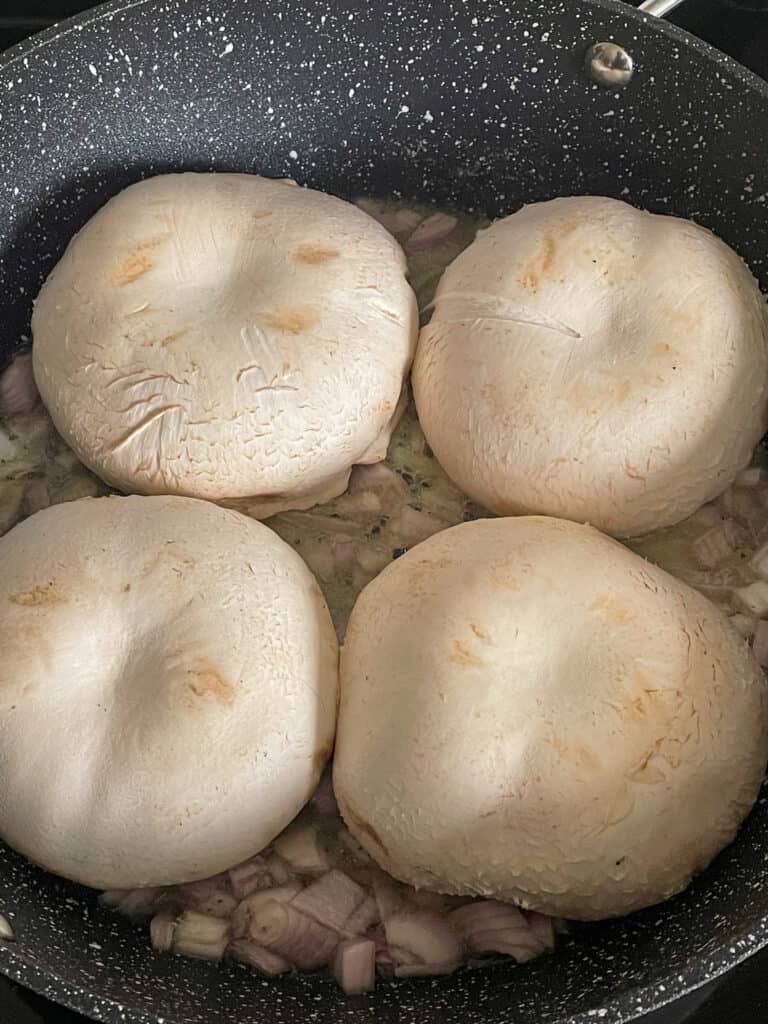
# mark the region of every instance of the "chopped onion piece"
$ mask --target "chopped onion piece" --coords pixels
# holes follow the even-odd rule
[[[376,900],[371,897],[366,897],[362,904],[352,913],[345,923],[344,928],[345,934],[354,936],[363,935],[371,928],[380,922],[380,918],[378,906]]]
[[[297,881],[290,884],[254,893],[238,905],[232,915],[232,933],[237,937],[243,937],[249,934],[251,922],[257,918],[261,909],[270,901],[289,902],[300,892],[302,887]]]
[[[546,950],[554,950],[555,946],[555,930],[553,918],[535,911],[528,911],[525,915],[531,930],[533,934],[544,947]]]
[[[735,481],[735,486],[740,487],[757,487],[766,481],[766,474],[764,468],[757,466],[752,466],[742,471],[737,477]]]
[[[227,872],[231,889],[238,902],[244,899],[255,891],[269,888],[273,883],[265,858],[256,856],[231,869]]]
[[[166,890],[158,888],[147,887],[133,890],[115,890],[104,892],[99,899],[104,905],[113,908],[130,917],[135,917],[151,915]]]
[[[692,546],[692,552],[698,565],[704,568],[715,568],[732,555],[734,551],[734,547],[730,540],[731,532],[726,523],[721,521],[720,525],[713,527],[695,541]]]
[[[412,233],[405,244],[405,250],[409,253],[422,252],[436,248],[449,239],[458,225],[458,219],[454,216],[443,213],[437,213],[426,218]]]
[[[194,958],[217,961],[223,957],[229,940],[229,921],[187,910],[179,917],[173,937],[173,952]]]
[[[251,920],[251,935],[256,942],[269,948],[283,956],[300,968],[310,969],[319,967],[329,962],[339,941],[338,934],[299,912],[292,905],[271,900],[260,909],[258,917]]]
[[[761,579],[749,585],[735,590],[734,597],[739,605],[741,607],[758,618],[762,618],[768,615],[768,581]]]
[[[202,903],[218,892],[230,892],[229,875],[225,873],[177,886],[175,891],[185,904],[191,907],[195,907]]]
[[[749,564],[757,576],[764,580],[768,580],[768,545],[764,545],[754,555]]]
[[[214,894],[207,899],[195,903],[192,909],[194,909],[203,914],[223,919],[229,918],[235,910],[238,905],[238,900],[233,896],[227,893],[218,892]]]
[[[12,926],[8,919],[4,915],[0,914],[0,941],[9,942],[15,942],[16,940],[15,934]]]
[[[519,963],[526,962],[539,956],[545,948],[530,929],[523,930],[509,929],[474,932],[469,941],[470,948],[477,953],[498,953],[512,957]]]
[[[406,546],[417,544],[446,528],[448,524],[432,516],[406,505],[400,513],[396,527],[397,534]]]
[[[729,616],[729,621],[744,639],[750,639],[754,636],[757,620],[754,618],[744,614],[739,613]]]
[[[753,645],[753,653],[756,660],[761,667],[768,667],[768,622],[764,621],[758,622],[754,633]]]
[[[316,810],[322,814],[331,815],[338,815],[338,807],[333,789],[332,776],[332,771],[329,764],[325,769],[316,790],[311,800],[311,804]]]
[[[31,355],[26,354],[17,357],[0,377],[0,418],[6,419],[30,413],[41,400],[33,376]]]
[[[425,964],[453,963],[462,960],[463,944],[457,932],[447,918],[422,909],[413,911],[402,911],[384,919],[384,924],[387,943],[391,954],[397,963],[406,964],[420,963]]]
[[[341,943],[337,948],[332,967],[336,980],[347,995],[357,995],[372,991],[375,986],[376,962],[376,953],[375,944],[369,940],[355,940]]]
[[[286,885],[292,881],[290,873],[284,861],[276,854],[272,854],[267,860],[268,871],[274,885],[281,886]]]
[[[529,926],[528,922],[520,909],[510,904],[490,899],[472,902],[450,913],[450,920],[466,938],[475,931],[501,928],[527,930]]]
[[[150,923],[150,935],[152,947],[158,952],[167,952],[171,951],[177,924],[177,915],[169,910],[164,910],[153,917]]]
[[[697,525],[718,526],[722,521],[723,517],[720,509],[716,503],[711,502],[702,506],[691,518],[691,522],[696,523]]]
[[[312,918],[321,924],[338,931],[342,930],[351,916],[366,900],[366,893],[361,887],[341,871],[333,869],[304,889],[293,899],[292,906],[303,914]]]
[[[320,874],[327,870],[331,865],[327,854],[321,846],[317,830],[314,826],[306,824],[293,824],[274,841],[274,849],[287,864],[299,873],[310,874]]]
[[[284,957],[264,947],[257,945],[249,939],[238,939],[230,943],[227,952],[232,958],[253,968],[268,976],[276,976],[291,970],[293,966]]]

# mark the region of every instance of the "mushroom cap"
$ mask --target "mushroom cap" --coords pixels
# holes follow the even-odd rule
[[[232,866],[265,847],[293,818],[315,789],[332,746],[336,717],[338,648],[330,616],[316,581],[298,555],[266,526],[209,503],[180,497],[82,499],[41,511],[0,539],[0,834],[10,845],[49,871],[100,889],[172,884],[200,879]]]
[[[74,238],[40,292],[33,315],[34,371],[40,392],[59,432],[89,468],[121,490],[146,494],[171,493],[211,499],[262,497],[264,516],[288,508],[308,507],[344,491],[351,466],[383,458],[418,331],[415,298],[405,278],[406,257],[387,231],[357,207],[329,195],[253,175],[184,173],[159,176],[128,187],[104,206]]]
[[[556,916],[590,920],[622,914],[656,903],[683,889],[732,838],[757,796],[768,756],[768,711],[765,682],[745,643],[709,600],[590,527],[540,516],[464,523],[432,537],[395,562],[364,590],[351,615],[341,658],[341,698],[334,766],[334,789],[343,816],[356,838],[384,869],[410,884],[447,893],[492,896]]]
[[[747,463],[768,422],[768,322],[757,284],[740,258],[711,232],[686,220],[643,212],[611,198],[562,198],[529,206],[491,226],[446,270],[438,288],[432,320],[421,332],[413,376],[416,405],[425,436],[448,474],[474,499],[498,514],[540,513],[589,523],[617,536],[631,536],[678,522],[723,491]]]

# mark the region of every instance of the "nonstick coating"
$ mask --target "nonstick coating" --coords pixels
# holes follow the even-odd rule
[[[658,211],[693,217],[713,228],[745,255],[764,286],[768,284],[768,86],[704,45],[617,3],[592,0],[478,0],[466,3],[399,0],[368,6],[367,0],[270,0],[269,4],[247,0],[140,0],[103,7],[16,47],[0,62],[0,367],[28,338],[30,300],[72,234],[114,191],[143,175],[182,168],[258,171],[338,192],[412,196],[496,215],[530,201],[571,193],[613,194]],[[561,953],[519,968],[501,968],[419,983],[381,984],[374,996],[345,999],[325,977],[265,980],[235,965],[219,967],[152,953],[145,934],[97,906],[94,894],[51,877],[0,846],[0,909],[13,923],[19,942],[0,947],[0,969],[47,996],[102,1020],[184,1024],[294,1024],[298,1022],[374,1024],[580,1024],[625,1021],[680,995],[728,968],[768,942],[768,847],[763,841],[768,813],[763,799],[735,843],[682,897],[631,918],[585,929]],[[623,95],[597,90],[581,70],[587,45],[613,36],[631,49],[639,70]]]

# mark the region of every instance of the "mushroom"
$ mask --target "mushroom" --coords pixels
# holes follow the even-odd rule
[[[82,499],[38,512],[0,539],[0,837],[46,870],[96,888],[125,890],[202,880],[247,859],[273,840],[312,796],[329,755],[335,730],[338,648],[330,615],[315,580],[298,555],[266,526],[208,502],[178,497]]]
[[[562,198],[529,206],[485,230],[445,271],[437,292],[431,321],[421,332],[413,376],[416,405],[426,438],[448,475],[470,496],[496,514],[540,513],[590,523],[616,536],[631,536],[676,523],[725,490],[747,464],[768,422],[768,329],[763,299],[747,267],[725,243],[703,228],[685,220],[642,212],[612,198]]]
[[[341,699],[334,764],[334,791],[348,828],[379,865],[403,882],[448,894],[492,897],[557,917],[595,919],[624,914],[661,901],[682,890],[734,836],[758,794],[768,755],[768,703],[765,680],[743,640],[709,600],[591,527],[541,516],[463,523],[430,538],[393,563],[363,591],[351,615],[341,659]]]
[[[401,248],[385,229],[357,207],[329,195],[251,174],[166,174],[132,185],[107,203],[74,238],[40,292],[33,315],[35,380],[58,430],[88,467],[117,489],[144,494],[179,494],[219,501],[247,499],[248,513],[262,518],[284,509],[306,508],[344,492],[352,466],[382,460],[399,411],[398,404],[414,350],[418,326],[415,298],[405,278],[406,260]]]

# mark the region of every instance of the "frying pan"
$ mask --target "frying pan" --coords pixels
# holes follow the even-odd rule
[[[591,193],[620,197],[653,210],[694,218],[712,228],[745,256],[764,287],[768,285],[768,86],[729,59],[653,16],[610,0],[447,0],[432,7],[420,0],[286,0],[116,0],[22,43],[0,59],[0,366],[28,341],[30,301],[73,233],[110,195],[142,176],[178,169],[259,171],[341,194],[403,195],[495,216],[558,194]],[[17,941],[0,945],[0,969],[32,989],[100,1020],[174,1024],[325,1022],[451,1024],[619,1024],[699,986],[768,943],[768,809],[762,799],[735,842],[685,893],[665,904],[622,920],[582,928],[558,954],[522,967],[498,967],[420,983],[381,983],[373,996],[347,999],[324,977],[306,976],[266,982],[234,964],[220,967],[152,953],[145,933],[99,907],[94,894],[41,872],[0,846],[0,909],[12,922]],[[614,41],[634,60],[634,75],[623,90],[601,88],[586,69],[585,54],[593,44]],[[608,53],[608,60],[627,69],[625,56]],[[652,5],[659,15],[673,4],[660,0]]]

